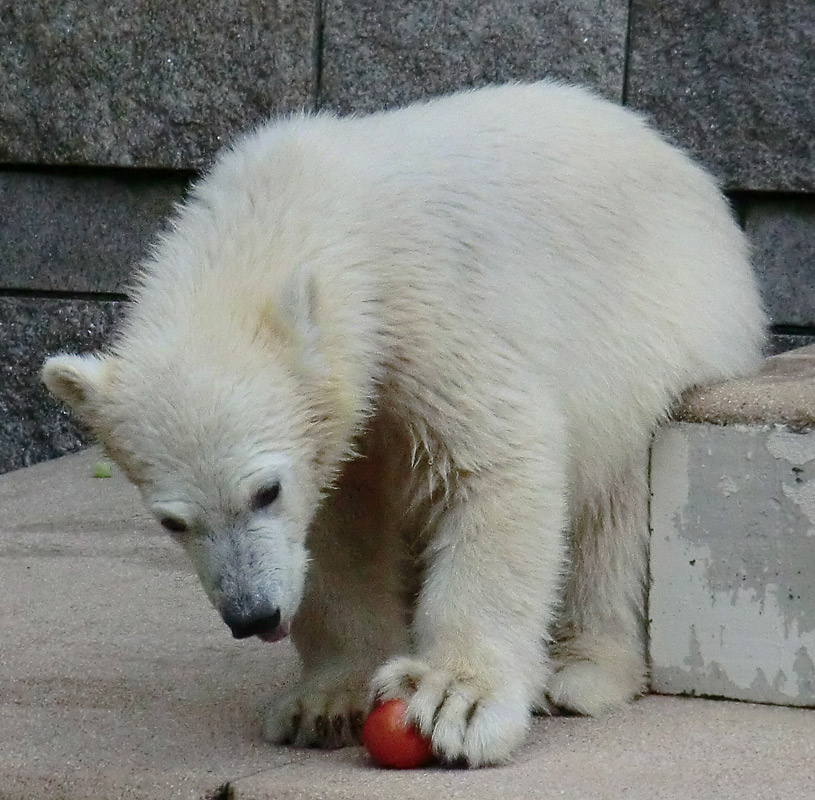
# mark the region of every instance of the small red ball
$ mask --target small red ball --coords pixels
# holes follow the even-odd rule
[[[392,699],[376,706],[367,717],[362,729],[362,741],[373,761],[379,766],[397,769],[409,769],[421,767],[433,759],[430,742],[411,724],[406,721],[406,703],[399,699]]]

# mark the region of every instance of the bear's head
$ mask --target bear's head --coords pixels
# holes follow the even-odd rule
[[[303,595],[307,563],[307,534],[323,496],[347,452],[354,423],[337,409],[336,379],[308,364],[301,350],[282,344],[280,330],[259,336],[255,327],[250,335],[216,326],[186,324],[181,330],[150,337],[144,330],[126,335],[110,353],[99,355],[62,355],[48,359],[42,370],[43,382],[90,428],[110,456],[138,488],[148,509],[188,552],[209,598],[237,639],[253,635],[272,641],[286,634]]]

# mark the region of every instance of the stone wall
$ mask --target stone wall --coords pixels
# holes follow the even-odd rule
[[[775,350],[811,341],[815,333],[815,5],[808,0],[768,3],[740,0],[700,3],[695,0],[546,0],[463,2],[459,0],[244,0],[166,3],[161,0],[8,0],[0,6],[0,323],[0,473],[78,448],[84,436],[38,385],[37,370],[48,352],[92,349],[104,341],[126,297],[127,276],[192,178],[235,133],[273,114],[298,109],[371,110],[465,86],[550,76],[591,84],[608,98],[645,111],[670,138],[692,151],[720,177],[755,245],[756,262],[774,325]]]

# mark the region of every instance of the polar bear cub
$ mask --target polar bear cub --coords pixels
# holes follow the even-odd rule
[[[534,708],[553,707],[594,715],[621,705],[645,690],[644,595],[648,445],[651,433],[684,388],[748,371],[758,360],[766,325],[743,237],[712,179],[633,114],[578,88],[546,82],[481,89],[369,116],[296,115],[253,131],[225,153],[192,192],[138,276],[126,319],[107,353],[48,359],[42,378],[85,421],[139,489],[150,511],[188,551],[210,600],[237,638],[279,639],[290,632],[304,662],[300,683],[268,709],[264,729],[272,741],[335,747],[356,741],[363,716],[375,698],[400,697],[441,758],[477,766],[505,761],[522,740]]]

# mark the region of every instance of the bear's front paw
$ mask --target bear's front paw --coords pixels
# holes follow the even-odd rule
[[[300,747],[314,747],[335,748],[358,744],[361,739],[361,729],[369,709],[365,679],[361,676],[338,678],[313,676],[298,683],[293,690],[271,704],[265,712],[264,725],[264,738],[276,744],[290,744]]]
[[[407,716],[422,734],[430,738],[434,753],[445,762],[465,762],[470,768],[506,762],[515,747],[522,741],[529,723],[529,708],[521,692],[513,692],[510,685],[499,685],[483,676],[457,674],[447,669],[435,668],[423,661],[411,658],[398,658],[389,662],[377,671],[371,683],[371,697],[374,702],[400,698],[407,702]]]

